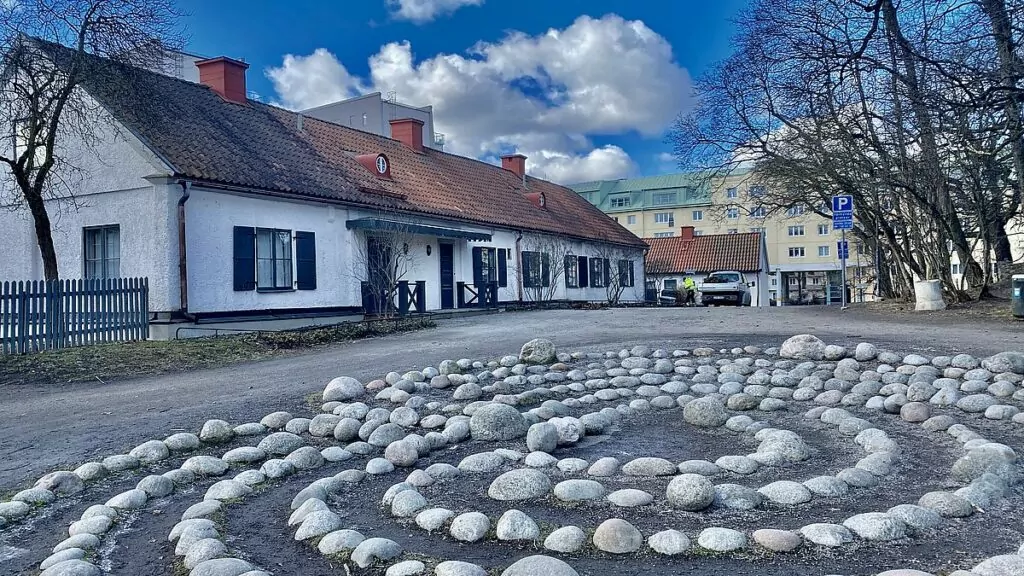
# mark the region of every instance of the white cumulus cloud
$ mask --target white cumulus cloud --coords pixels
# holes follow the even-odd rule
[[[630,21],[613,14],[598,18],[582,16],[565,29],[552,29],[534,36],[514,31],[498,42],[479,42],[464,54],[439,54],[418,61],[409,42],[388,43],[369,59],[369,78],[355,78],[331,53],[321,49],[308,56],[286,56],[281,66],[267,71],[282,104],[299,110],[324,104],[367,90],[397,93],[398,100],[416,106],[433,105],[435,130],[446,135],[446,151],[479,158],[492,158],[513,150],[527,155],[529,173],[561,182],[628,176],[636,171],[636,164],[623,149],[614,146],[594,147],[591,137],[637,133],[646,137],[660,137],[678,114],[693,105],[690,75],[674,59],[669,42],[640,21]]]
[[[443,15],[452,13],[464,6],[478,6],[483,4],[484,0],[387,0],[387,4],[392,10],[393,15],[397,18],[411,21],[417,23],[423,23],[431,21]]]

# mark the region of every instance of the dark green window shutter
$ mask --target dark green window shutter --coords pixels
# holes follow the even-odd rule
[[[473,278],[474,285],[479,286],[483,284],[483,263],[482,254],[483,248],[477,247],[472,248]]]
[[[589,266],[588,258],[583,256],[579,256],[578,259],[579,287],[583,288],[588,287],[589,281],[589,271],[588,264]]]
[[[550,255],[547,253],[542,253],[541,256],[541,277],[542,287],[550,287]]]
[[[507,287],[507,261],[508,249],[497,249],[498,283],[500,287]]]
[[[628,282],[627,287],[635,287],[634,264],[632,260],[627,261],[628,271]]]
[[[315,290],[317,286],[315,234],[311,232],[296,231],[295,236],[296,270],[296,286],[298,290]]]
[[[241,227],[235,226],[233,230],[233,291],[250,291],[256,289],[255,272],[255,227]]]
[[[534,253],[530,252],[522,252],[522,272],[523,284],[525,288],[530,288],[535,287],[532,278],[532,257]]]
[[[607,288],[610,284],[610,260],[606,258],[603,261],[603,267],[604,277],[603,286]]]

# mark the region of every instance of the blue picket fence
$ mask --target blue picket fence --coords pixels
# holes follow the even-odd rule
[[[149,334],[148,278],[112,278],[106,279],[3,282],[0,286],[0,354],[19,354],[101,343],[147,339]]]

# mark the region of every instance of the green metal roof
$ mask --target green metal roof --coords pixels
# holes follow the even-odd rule
[[[623,212],[651,208],[666,208],[705,205],[710,202],[710,191],[707,183],[692,173],[679,173],[638,178],[585,182],[568,186],[603,211],[610,213]],[[621,205],[623,198],[629,198],[628,205]],[[663,194],[675,195],[667,198]],[[657,194],[659,202],[654,201]]]

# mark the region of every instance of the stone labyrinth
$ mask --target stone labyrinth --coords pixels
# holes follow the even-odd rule
[[[53,552],[36,567],[45,576],[89,576],[112,572],[133,549],[165,547],[168,555],[142,556],[152,573],[227,576],[297,573],[299,563],[323,561],[302,573],[324,573],[447,576],[563,576],[618,573],[618,566],[662,574],[690,573],[686,567],[747,566],[753,575],[764,562],[783,575],[788,562],[839,574],[1004,576],[1024,574],[1024,531],[1017,455],[1024,428],[1024,353],[1007,352],[982,360],[969,356],[900,356],[863,343],[850,350],[801,334],[774,348],[654,350],[641,346],[619,352],[558,354],[550,341],[533,340],[517,355],[494,361],[458,360],[365,383],[343,376],[326,384],[320,413],[310,419],[276,411],[253,423],[206,422],[198,434],[179,432],[68,471],[54,471],[0,505],[0,529],[42,542]],[[76,498],[76,519],[54,530],[33,532],[33,518]],[[101,494],[97,486],[121,486],[126,490]]]

